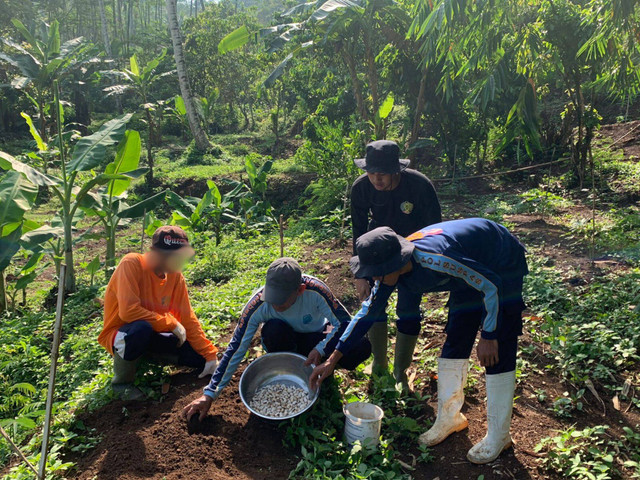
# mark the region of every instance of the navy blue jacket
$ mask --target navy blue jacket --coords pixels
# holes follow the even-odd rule
[[[411,261],[414,265],[410,272],[400,276],[398,283],[416,293],[445,291],[456,292],[472,290],[481,293],[484,305],[485,315],[482,326],[481,338],[494,339],[498,337],[500,306],[507,301],[522,301],[521,294],[522,279],[528,272],[525,256],[525,247],[503,226],[484,218],[472,218],[438,223],[424,228],[406,238],[416,246]],[[360,311],[356,314],[338,343],[336,350],[346,353],[354,342],[365,334],[375,320],[383,312],[389,297],[395,288],[376,282],[369,299],[364,302]]]

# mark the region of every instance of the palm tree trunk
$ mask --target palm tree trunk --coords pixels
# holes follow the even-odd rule
[[[105,51],[108,57],[112,59],[111,45],[107,25],[107,21],[104,4],[103,0],[98,0],[98,4],[100,17],[101,21],[101,30]]]
[[[113,60],[111,45],[111,42],[108,31],[108,25],[105,8],[103,0],[98,0],[99,13],[101,20],[101,24],[102,36],[106,54],[109,59]],[[120,113],[122,110],[121,100],[119,95],[114,95],[115,99],[117,111]],[[115,10],[114,13],[115,16]]]
[[[208,150],[211,146],[197,114],[194,105],[190,89],[185,60],[180,30],[177,15],[177,11],[176,0],[166,0],[168,23],[173,45],[176,66],[181,93],[185,106],[190,129],[195,140],[196,146],[199,150],[204,151]]]

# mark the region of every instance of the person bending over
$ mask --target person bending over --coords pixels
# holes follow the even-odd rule
[[[184,414],[189,420],[196,412],[201,420],[205,417],[213,401],[227,385],[244,357],[257,330],[262,324],[262,342],[266,352],[294,352],[307,356],[306,365],[316,365],[333,352],[338,340],[351,320],[351,316],[323,282],[309,275],[303,275],[299,264],[292,258],[284,257],[274,261],[268,268],[265,285],[256,291],[243,309],[232,339],[208,385],[204,390],[204,395],[194,401],[184,409]],[[344,369],[353,370],[371,355],[371,345],[365,337],[352,341],[352,350],[335,363]]]
[[[477,348],[478,360],[486,369],[487,415],[487,435],[469,450],[467,457],[471,462],[481,464],[495,460],[501,452],[513,443],[509,433],[515,384],[515,373],[518,336],[522,334],[522,312],[525,307],[522,297],[523,278],[528,272],[524,246],[504,227],[487,219],[473,218],[435,224],[414,233],[405,239],[384,226],[360,236],[357,242],[357,255],[351,259],[351,269],[357,277],[372,277],[375,281],[370,298],[364,303],[343,334],[334,351],[325,362],[317,366],[312,373],[311,385],[314,389],[332,372],[336,364],[366,332],[376,319],[394,289],[401,285],[418,294],[440,291],[450,291],[449,309],[445,343],[438,364],[438,412],[433,426],[420,437],[420,443],[431,447],[443,441],[452,433],[465,429],[469,423],[461,412],[470,356],[479,328],[481,333]]]
[[[354,160],[355,165],[366,172],[354,182],[351,191],[351,206],[354,256],[356,253],[356,240],[365,233],[377,227],[387,226],[393,229],[398,235],[406,236],[428,225],[441,222],[441,208],[433,185],[427,177],[418,171],[407,168],[410,163],[408,159],[401,159],[399,147],[395,142],[380,140],[366,145],[366,158]],[[396,312],[398,317],[393,372],[396,381],[406,393],[409,389],[406,371],[411,363],[421,324],[421,314],[420,309],[421,297],[400,285],[398,289],[398,298]],[[373,359],[372,371],[379,375],[388,371],[387,351],[388,335],[386,313],[381,311],[382,318],[372,326],[368,333],[372,345]],[[370,294],[371,279],[360,278],[355,281],[359,300],[364,301]]]
[[[144,254],[129,253],[121,260],[107,286],[104,305],[104,326],[97,340],[113,356],[114,368],[112,387],[115,394],[125,400],[136,400],[144,398],[144,394],[134,386],[137,362],[144,356],[153,361],[190,367],[196,369],[200,377],[211,375],[217,366],[217,348],[206,337],[190,304],[186,283],[181,271],[186,261],[194,255],[194,250],[189,244],[187,235],[180,227],[164,226],[157,229],[153,236],[151,249]]]

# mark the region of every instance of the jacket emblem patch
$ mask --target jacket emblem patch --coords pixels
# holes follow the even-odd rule
[[[421,230],[410,235],[406,238],[409,241],[413,241],[421,239],[426,237],[427,236],[438,235],[444,232],[443,231],[442,229],[430,229],[428,230]]]
[[[413,203],[406,201],[402,203],[401,202],[400,208],[402,212],[403,213],[408,215],[413,211],[414,205]]]

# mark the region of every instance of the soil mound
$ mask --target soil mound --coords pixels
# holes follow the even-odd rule
[[[202,422],[186,422],[181,415],[183,407],[200,395],[207,380],[198,380],[191,374],[180,373],[171,378],[171,390],[161,401],[135,402],[114,401],[102,409],[81,419],[87,427],[94,428],[102,437],[100,444],[86,455],[70,459],[77,462],[76,474],[67,477],[86,480],[97,478],[101,480],[158,479],[172,480],[177,479],[201,480],[286,478],[297,463],[293,453],[282,446],[283,432],[275,425],[249,415],[237,394],[237,380],[233,381],[212,407],[208,417]]]

